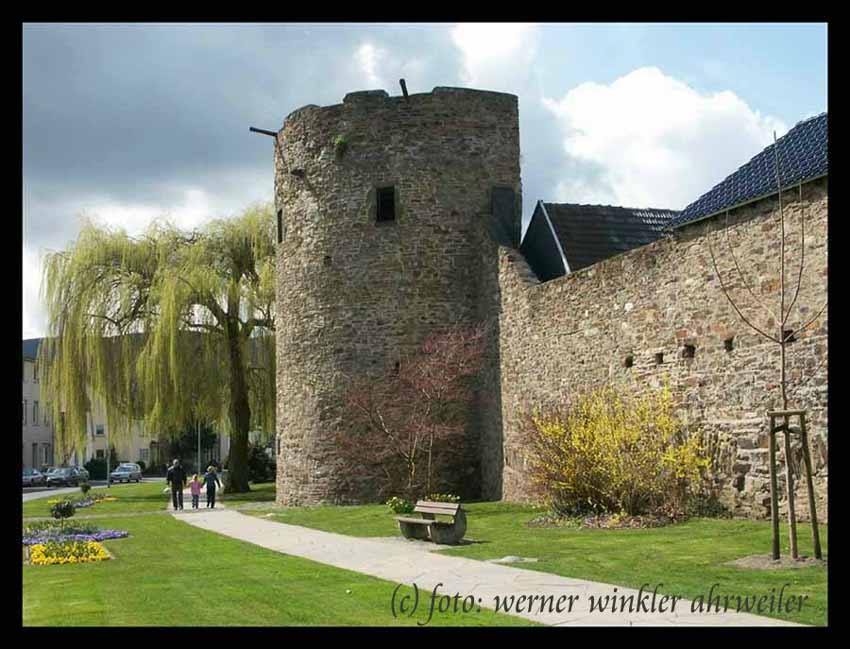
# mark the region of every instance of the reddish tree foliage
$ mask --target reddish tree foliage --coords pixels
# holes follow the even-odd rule
[[[399,361],[398,365],[377,379],[355,379],[346,399],[352,429],[337,436],[339,446],[347,460],[346,473],[350,481],[377,481],[379,496],[402,495],[410,499],[429,493],[435,485],[435,471],[463,451],[468,418],[474,397],[474,380],[482,366],[486,340],[486,328],[481,325],[471,328],[456,327],[445,333],[429,336],[414,354]]]

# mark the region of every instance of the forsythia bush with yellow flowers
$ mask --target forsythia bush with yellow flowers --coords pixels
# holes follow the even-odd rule
[[[607,385],[582,395],[571,404],[530,415],[526,432],[530,449],[530,468],[533,481],[555,512],[569,515],[589,513],[620,512],[633,515],[662,511],[672,512],[683,511],[688,497],[701,490],[703,472],[710,464],[702,451],[698,438],[685,436],[680,423],[674,416],[672,394],[665,388],[642,396],[625,397]]]
[[[74,564],[105,560],[109,558],[103,545],[94,541],[74,541],[61,543],[49,542],[30,546],[30,562],[35,565]]]

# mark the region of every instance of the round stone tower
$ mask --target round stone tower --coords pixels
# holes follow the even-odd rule
[[[277,496],[279,504],[290,505],[324,502],[363,502],[377,497],[367,483],[352,487],[345,479],[349,472],[334,440],[348,425],[344,402],[353,377],[378,374],[393,366],[403,354],[415,350],[425,336],[456,324],[498,320],[497,247],[506,237],[515,245],[519,235],[520,181],[518,103],[515,95],[466,89],[436,87],[431,93],[392,97],[382,90],[349,93],[339,105],[324,107],[309,105],[290,113],[277,136],[275,150],[275,192],[278,226],[277,285]],[[500,443],[500,431],[494,431],[498,401],[482,399],[476,407],[489,410],[470,420],[468,461],[456,477],[457,491],[469,497],[482,493],[482,462],[491,464],[489,475],[501,472],[501,448],[483,449]],[[489,387],[498,392],[497,359],[490,358]]]

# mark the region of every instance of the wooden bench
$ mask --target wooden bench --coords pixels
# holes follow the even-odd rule
[[[396,517],[402,535],[407,538],[430,540],[436,543],[453,545],[458,543],[464,536],[466,529],[466,515],[459,503],[423,501],[417,501],[414,513],[420,514],[421,518],[402,516]],[[437,515],[452,517],[450,522],[435,519]]]

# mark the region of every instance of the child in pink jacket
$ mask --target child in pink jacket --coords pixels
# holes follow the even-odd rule
[[[190,486],[192,499],[192,509],[199,509],[199,498],[201,490],[202,483],[200,482],[197,474],[194,474],[189,486]]]

